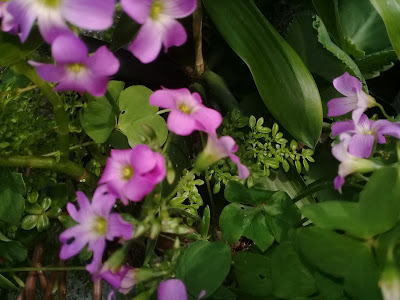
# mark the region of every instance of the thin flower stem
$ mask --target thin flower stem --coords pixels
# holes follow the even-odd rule
[[[25,92],[29,91],[33,89],[35,89],[38,87],[35,85],[30,85],[30,86],[23,88],[17,89],[16,94],[17,95],[19,95]]]
[[[42,157],[34,156],[0,156],[0,166],[11,167],[23,167],[40,168],[49,169],[68,175],[72,177],[76,180],[82,182],[86,182],[91,183],[97,181],[96,176],[93,174],[87,171],[81,166],[78,164],[68,160],[66,161],[61,161],[57,162],[57,160],[53,158]]]
[[[53,92],[52,87],[45,81],[40,78],[35,70],[25,62],[14,65],[14,69],[17,73],[21,73],[31,80],[42,92],[52,104],[54,113],[54,118],[57,124],[58,139],[59,149],[61,153],[61,160],[68,160],[69,154],[68,147],[69,149],[69,117],[65,111],[64,104],[57,93]]]
[[[96,144],[96,142],[92,141],[84,143],[77,145],[76,145],[69,147],[69,151],[72,151],[78,149]],[[54,151],[56,152],[53,152],[41,155],[41,156],[46,157],[57,156],[58,152],[59,151]]]
[[[388,115],[384,109],[382,105],[377,102],[376,103],[375,105],[380,109],[382,113],[388,120],[392,120],[394,119],[393,117]]]
[[[156,113],[158,115],[162,115],[160,114],[166,113],[171,111],[171,109],[164,109],[162,110],[161,110]]]
[[[0,273],[23,272],[29,272],[34,271],[32,272],[43,271],[84,271],[87,269],[83,266],[73,266],[71,267],[29,267],[9,268],[4,268],[0,269]]]
[[[171,144],[172,136],[173,135],[170,131],[167,138],[167,139],[162,149],[162,150],[161,154],[164,155],[168,149],[170,142]]]
[[[196,77],[200,77],[204,72],[205,68],[204,60],[202,50],[202,2],[201,0],[197,0],[197,8],[193,14],[193,35],[195,47],[195,75]]]
[[[181,209],[177,208],[169,208],[168,211],[171,214],[177,215],[181,217],[184,217],[189,218],[196,222],[201,222],[201,218],[200,217],[187,212]]]

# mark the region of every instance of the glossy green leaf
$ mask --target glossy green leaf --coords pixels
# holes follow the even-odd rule
[[[203,239],[207,239],[210,225],[210,209],[208,205],[207,205],[203,212],[203,216],[201,222],[201,228],[200,232]]]
[[[360,58],[355,60],[355,61],[366,80],[367,79],[371,79],[379,76],[381,72],[386,71],[391,68],[398,59],[396,52],[391,49],[389,50],[385,50],[378,52],[373,53]]]
[[[239,285],[241,291],[253,296],[269,296],[272,292],[272,282],[271,273],[270,258],[263,255],[256,254],[248,252],[239,252],[234,255],[233,261],[234,263],[234,269],[235,275]]]
[[[119,104],[121,113],[119,118],[118,125],[119,129],[124,133],[133,144],[138,144],[142,143],[139,134],[144,135],[145,133],[142,127],[142,123],[153,129],[157,137],[159,144],[162,145],[166,140],[168,132],[167,126],[165,120],[160,115],[156,114],[159,108],[155,106],[151,106],[149,102],[149,98],[152,93],[151,90],[143,86],[131,86],[122,92],[119,99]]]
[[[318,33],[318,40],[323,46],[323,47],[329,51],[340,60],[343,62],[346,67],[346,71],[355,76],[363,83],[364,87],[366,87],[365,79],[364,78],[356,63],[351,59],[349,55],[346,54],[343,50],[333,43],[325,26],[321,19],[317,16],[314,23],[314,27]]]
[[[385,26],[391,42],[399,58],[400,58],[400,25],[399,21],[400,17],[400,2],[397,0],[370,0],[370,1],[382,18],[385,24]]]
[[[39,32],[34,30],[31,33],[28,39],[25,43],[22,43],[17,35],[13,35],[0,31],[0,68],[11,65],[23,59],[33,52],[37,48],[43,43],[42,39]]]
[[[288,299],[292,299],[297,297],[308,296],[316,292],[315,279],[311,273],[301,261],[297,253],[291,243],[282,243],[273,250],[271,257],[271,275],[273,287],[273,294],[279,298]]]
[[[1,201],[0,210],[0,221],[14,225],[18,225],[24,212],[25,202],[24,198],[21,193],[25,191],[25,186],[21,176],[11,172],[6,168],[0,168],[0,197]]]
[[[231,47],[248,65],[252,73],[260,94],[268,108],[274,116],[285,129],[296,138],[302,141],[310,147],[314,147],[320,136],[322,125],[322,107],[317,87],[311,75],[297,54],[277,32],[257,8],[253,2],[238,0],[203,0],[206,9],[220,32]]]
[[[339,14],[344,36],[359,49],[368,54],[384,50],[390,46],[390,41],[388,36],[382,19],[376,10],[371,4],[369,0],[341,0],[339,3]]]
[[[216,242],[196,241],[198,242],[191,243],[184,253],[179,257],[176,268],[176,278],[181,279],[184,283],[188,292],[192,297],[197,298],[201,291],[205,290],[207,296],[211,296],[223,282],[229,271],[231,266],[231,250],[229,246],[223,242]]]

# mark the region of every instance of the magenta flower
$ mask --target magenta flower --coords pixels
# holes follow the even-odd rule
[[[93,251],[93,257],[92,262],[85,267],[96,279],[101,268],[102,258],[106,243],[106,240],[112,241],[115,237],[122,237],[125,239],[131,239],[133,232],[132,225],[122,219],[118,213],[111,213],[111,209],[115,203],[115,197],[110,194],[104,186],[101,186],[96,189],[91,203],[82,192],[78,191],[77,196],[80,209],[78,211],[72,203],[68,203],[67,208],[70,215],[78,224],[65,230],[59,238],[63,245],[60,252],[60,258],[65,260],[77,255],[87,244],[89,251]]]
[[[328,102],[328,116],[331,117],[343,115],[349,112],[353,111],[352,117],[353,121],[357,124],[361,116],[364,112],[368,108],[375,106],[375,99],[365,93],[362,89],[362,84],[356,77],[350,76],[347,72],[339,77],[334,79],[333,84],[336,89],[346,97],[337,98],[333,99]]]
[[[340,135],[341,143],[337,144],[332,147],[332,153],[335,158],[341,162],[339,166],[338,175],[334,181],[335,188],[341,192],[341,189],[345,181],[345,177],[350,174],[355,173],[365,173],[370,172],[381,167],[381,166],[370,160],[362,158],[359,158],[350,154],[348,151],[348,147],[352,139],[350,135],[346,133]]]
[[[187,300],[187,293],[186,288],[184,284],[181,280],[177,279],[170,279],[160,283],[158,289],[158,300]],[[202,290],[197,298],[198,300],[202,298],[206,295],[206,291]]]
[[[190,135],[193,131],[198,130],[203,131],[210,134],[215,133],[216,129],[222,124],[222,115],[217,111],[207,107],[202,104],[202,99],[198,93],[191,94],[189,90],[185,88],[173,90],[162,88],[164,89],[155,91],[150,97],[150,104],[156,106],[171,109],[167,121],[168,129],[178,135],[185,136]]]
[[[65,21],[88,30],[102,30],[106,29],[112,25],[114,12],[115,0],[103,0],[99,1],[95,0],[10,0],[8,8],[9,13],[14,17],[21,41],[25,42],[36,19],[37,20],[40,32],[47,43],[51,43],[59,35],[70,31]]]
[[[15,21],[13,17],[8,11],[7,9],[9,2],[0,2],[0,19],[2,19],[1,28],[1,30],[5,32],[9,32],[12,34],[17,34],[17,27]]]
[[[154,61],[158,56],[163,45],[166,52],[170,46],[181,46],[187,41],[187,35],[185,29],[176,19],[187,17],[193,13],[196,7],[197,0],[121,0],[121,5],[124,11],[133,19],[138,23],[143,25],[132,43],[128,49],[143,63],[148,63]]]
[[[239,157],[234,154],[238,149],[234,139],[229,136],[224,136],[218,139],[217,135],[208,135],[207,145],[206,146],[195,164],[195,168],[199,170],[204,170],[210,165],[214,163],[223,158],[228,157],[238,166],[239,179],[245,179],[250,176],[250,171],[246,166],[241,163]]]
[[[367,158],[371,156],[372,151],[375,141],[381,144],[385,144],[386,142],[384,135],[389,135],[400,139],[400,124],[391,122],[387,120],[383,120],[373,121],[369,120],[367,116],[363,113],[357,125],[351,120],[341,122],[337,122],[332,125],[332,135],[336,136],[343,133],[348,133],[353,136],[349,144],[349,153],[358,157]]]
[[[108,158],[104,172],[98,184],[106,184],[110,192],[117,197],[126,205],[131,201],[140,201],[145,196],[153,190],[155,185],[163,181],[166,175],[165,160],[161,154],[153,151],[146,145],[139,145],[134,148],[126,150],[111,150],[111,158]]]
[[[119,60],[104,46],[100,47],[94,54],[89,56],[87,47],[79,38],[71,34],[62,35],[55,39],[51,47],[52,52],[56,65],[44,64],[31,61],[29,63],[37,68],[37,72],[42,79],[52,82],[59,82],[54,91],[61,91],[70,90],[82,93],[86,91],[97,97],[103,96],[105,94],[109,77],[115,74],[119,68]]]
[[[121,293],[123,294],[127,294],[133,289],[136,284],[135,273],[136,273],[135,269],[129,266],[124,266],[116,273],[114,273],[110,270],[101,273],[101,277],[113,286],[113,288],[117,290]]]

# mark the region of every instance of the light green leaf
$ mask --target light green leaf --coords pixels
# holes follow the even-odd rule
[[[191,243],[184,253],[180,257],[178,260],[175,273],[176,273],[176,278],[181,279],[184,283],[188,292],[192,297],[197,298],[201,291],[205,289],[207,297],[212,295],[222,283],[230,270],[231,262],[231,251],[228,245],[220,241],[216,242],[196,241],[198,242]]]
[[[397,0],[370,0],[370,1],[382,18],[385,24],[386,29],[390,39],[391,43],[397,54],[400,59],[400,21],[399,23],[400,15],[400,2]]]
[[[322,123],[322,107],[317,87],[311,75],[297,54],[277,32],[265,18],[252,1],[232,0],[202,0],[217,28],[228,43],[233,49],[249,66],[260,94],[264,102],[273,115],[286,130],[296,138],[302,141],[310,147],[314,147],[318,140],[321,133]]]
[[[17,289],[15,285],[9,280],[7,278],[0,274],[0,288],[10,290]]]
[[[138,144],[142,143],[139,134],[145,134],[141,125],[146,124],[154,130],[160,145],[164,144],[166,140],[168,132],[167,126],[165,120],[159,115],[157,115],[158,107],[150,105],[149,98],[152,93],[151,90],[143,86],[131,86],[122,92],[119,99],[119,104],[121,113],[119,118],[118,127],[128,138],[133,144]]]

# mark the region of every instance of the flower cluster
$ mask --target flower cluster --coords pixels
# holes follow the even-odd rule
[[[70,28],[69,24],[88,30],[105,30],[112,26],[116,0],[13,0],[0,3],[1,30],[13,34],[18,34],[21,42],[25,42],[28,38],[35,21],[44,40],[51,45],[53,58],[56,64],[52,65],[30,62],[33,66],[37,67],[39,75],[44,80],[59,83],[55,91],[71,90],[81,93],[87,91],[97,97],[105,94],[109,77],[117,73],[119,66],[119,60],[104,46],[100,47],[93,55],[88,56],[88,50],[84,42],[79,39]],[[134,40],[128,48],[142,63],[149,63],[155,60],[164,46],[166,52],[171,46],[181,46],[187,41],[187,35],[185,29],[176,19],[187,17],[193,13],[197,4],[197,0],[121,0],[121,6],[126,13],[142,26]]]
[[[362,89],[362,83],[356,78],[346,73],[335,79],[333,83],[336,89],[346,97],[332,99],[328,103],[328,116],[339,116],[352,112],[352,120],[342,121],[337,122],[332,125],[332,136],[340,136],[340,143],[332,146],[332,153],[340,162],[338,175],[335,179],[335,188],[341,191],[346,176],[353,173],[362,173],[371,172],[381,166],[367,158],[371,157],[375,143],[386,144],[385,135],[389,135],[400,139],[400,124],[391,122],[387,120],[372,121],[364,114],[365,110],[376,105],[375,99],[365,93]]]

